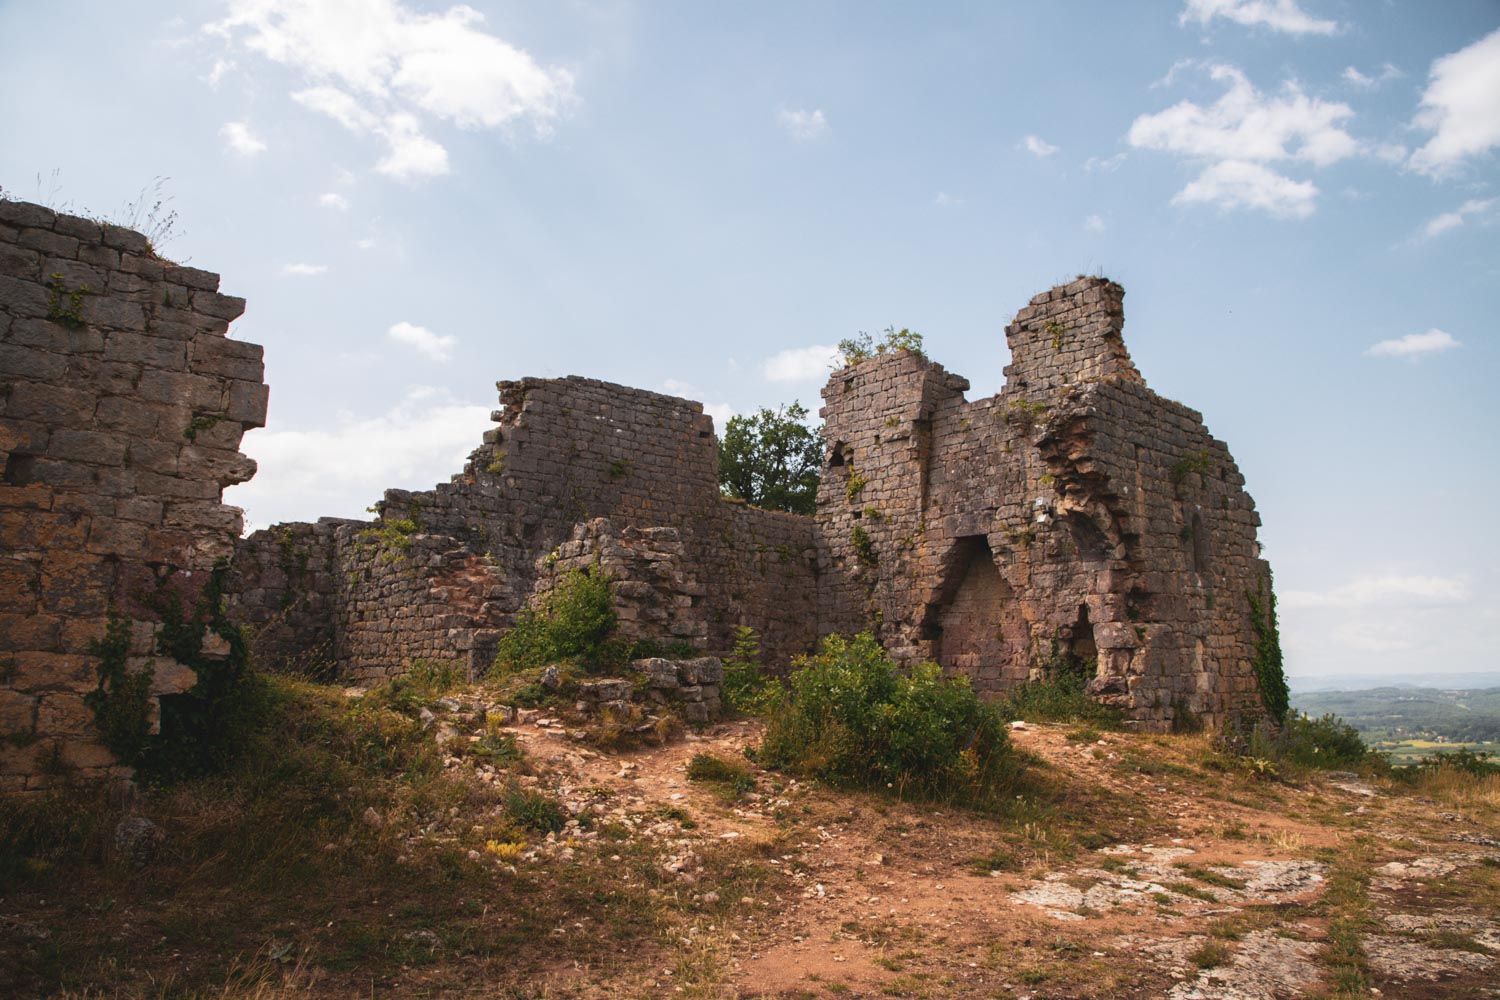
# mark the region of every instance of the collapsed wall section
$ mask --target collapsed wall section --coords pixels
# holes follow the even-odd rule
[[[844,631],[873,626],[889,650],[902,659],[931,658],[972,678],[981,691],[998,692],[1050,672],[1073,670],[1086,674],[1092,694],[1156,729],[1185,716],[1210,723],[1261,710],[1253,666],[1252,596],[1270,591],[1269,571],[1254,540],[1258,517],[1226,447],[1209,435],[1199,414],[1149,391],[1130,360],[1122,339],[1122,288],[1091,277],[1042,293],[1006,329],[1013,356],[1000,396],[967,402],[966,382],[910,351],[882,356],[835,373],[823,392],[828,458],[817,507],[833,573],[820,592],[824,627]]]
[[[20,202],[0,201],[0,647],[0,789],[45,788],[72,772],[95,778],[129,774],[103,744],[86,696],[98,686],[96,648],[113,614],[129,625],[128,672],[152,671],[151,702],[195,684],[194,673],[156,653],[157,616],[141,599],[168,576],[179,597],[191,601],[215,565],[233,554],[242,512],[221,502],[223,487],[250,479],[256,465],[238,450],[245,429],[263,426],[267,402],[260,346],[227,339],[228,324],[245,310],[243,299],[218,294],[219,276],[161,260],[140,233]]]

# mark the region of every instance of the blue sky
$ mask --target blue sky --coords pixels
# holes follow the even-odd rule
[[[1500,3],[1285,0],[1176,0],[1158,3],[795,4],[232,0],[146,3],[0,1],[0,184],[8,195],[113,217],[159,176],[179,217],[165,254],[224,274],[223,290],[250,300],[232,335],[266,345],[271,423],[245,437],[260,474],[228,494],[253,524],[359,513],[387,486],[426,487],[454,472],[488,425],[496,378],[580,374],[700,398],[717,417],[796,399],[815,405],[832,343],[893,324],[923,331],[930,355],[973,381],[972,397],[999,391],[1006,321],[1033,294],[1079,273],[1105,273],[1127,287],[1126,342],[1151,386],[1196,408],[1234,452],[1265,521],[1261,534],[1277,577],[1290,672],[1363,678],[1497,668],[1500,545],[1486,526],[1499,494],[1496,317],[1500,312]]]

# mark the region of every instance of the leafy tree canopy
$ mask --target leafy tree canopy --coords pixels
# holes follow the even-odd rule
[[[821,462],[821,434],[802,423],[809,411],[795,401],[773,410],[763,407],[751,416],[734,416],[728,420],[720,443],[719,477],[721,493],[761,508],[807,514],[814,512]]]

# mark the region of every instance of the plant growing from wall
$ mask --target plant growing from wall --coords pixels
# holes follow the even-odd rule
[[[864,489],[869,484],[869,479],[859,473],[851,465],[848,479],[846,483],[846,499],[851,504],[855,503]]]
[[[1049,407],[1045,404],[1024,399],[1012,400],[1007,406],[1004,415],[1005,422],[1025,430],[1030,430],[1041,418],[1046,412]]]
[[[411,500],[406,518],[390,518],[381,514],[375,523],[359,532],[357,544],[362,551],[379,551],[379,561],[383,564],[388,564],[405,556],[410,550],[415,535],[421,531],[420,507],[417,501]],[[368,512],[379,514],[378,508],[371,507]]]
[[[878,565],[878,556],[874,549],[873,542],[868,532],[861,525],[855,525],[851,531],[851,542],[860,565],[872,569]]]
[[[69,292],[66,286],[65,277],[62,273],[54,273],[50,276],[47,318],[69,329],[82,329],[86,324],[81,315],[82,297],[92,290],[86,285],[82,285],[76,290]]]
[[[1067,332],[1067,327],[1059,321],[1054,320],[1046,325],[1045,332],[1050,336],[1052,345],[1055,352],[1061,353],[1064,345]]]
[[[861,331],[854,337],[839,341],[838,348],[844,367],[853,366],[879,356],[905,351],[912,353],[922,358],[926,357],[923,347],[923,338],[921,334],[904,327],[899,330],[889,325],[882,333],[882,338],[878,341],[869,333]]]
[[[1263,585],[1254,592],[1246,592],[1251,614],[1251,623],[1255,638],[1252,663],[1263,702],[1269,715],[1278,723],[1284,720],[1289,708],[1289,690],[1283,668],[1283,656],[1280,644],[1274,592],[1267,593]]]
[[[225,419],[225,415],[220,413],[194,415],[183,432],[182,436],[191,442],[195,442],[198,432],[211,429]]]
[[[151,688],[155,673],[150,665],[134,672],[129,671],[127,664],[131,638],[130,620],[111,611],[108,617],[104,638],[90,641],[89,652],[100,659],[96,667],[98,683],[96,689],[84,696],[84,704],[92,711],[103,744],[123,763],[132,767],[139,762],[149,744],[151,733]]]
[[[1173,464],[1171,472],[1174,484],[1181,484],[1186,481],[1187,476],[1194,474],[1199,474],[1201,484],[1212,470],[1212,462],[1207,448],[1185,454]]]

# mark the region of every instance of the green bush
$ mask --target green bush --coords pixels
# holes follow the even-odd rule
[[[1077,670],[1057,669],[1041,680],[1029,682],[1010,690],[993,703],[996,711],[1003,719],[1017,719],[1033,722],[1067,722],[1086,723],[1096,728],[1117,728],[1124,717],[1119,710],[1098,703],[1085,693],[1086,678]]]
[[[1493,755],[1485,751],[1473,751],[1466,747],[1462,747],[1454,751],[1438,751],[1424,760],[1399,770],[1404,773],[1414,776],[1426,773],[1435,773],[1446,770],[1460,772],[1476,777],[1484,777],[1490,775],[1500,775],[1500,763],[1492,759]]]
[[[503,675],[559,662],[574,663],[590,672],[623,665],[632,651],[628,645],[612,638],[617,626],[610,580],[597,568],[567,571],[538,606],[522,609],[514,626],[500,639],[492,673]]]
[[[749,625],[736,628],[732,650],[724,662],[722,693],[724,703],[731,712],[747,715],[764,715],[772,708],[781,694],[780,683],[765,674],[761,659],[761,650],[757,633]]]
[[[958,802],[978,808],[997,808],[1016,766],[1000,716],[976,696],[966,678],[945,678],[936,663],[921,663],[905,673],[890,660],[872,635],[865,633],[850,638],[836,635],[825,638],[816,655],[795,661],[790,695],[773,710],[757,759],[765,765],[818,777],[836,785],[889,789],[899,796]]]
[[[543,834],[561,831],[566,824],[566,816],[561,807],[555,800],[540,792],[514,788],[506,793],[504,807],[510,819],[520,826]]]
[[[1331,713],[1315,719],[1294,712],[1278,727],[1270,719],[1238,720],[1226,726],[1215,738],[1216,749],[1232,757],[1264,762],[1264,769],[1275,773],[1277,765],[1322,769],[1342,769],[1380,763],[1380,757],[1369,749],[1355,728]]]
[[[365,697],[370,704],[388,708],[407,715],[413,715],[449,691],[465,683],[467,679],[463,668],[454,662],[418,660],[413,661],[406,673],[397,676],[371,689]]]

